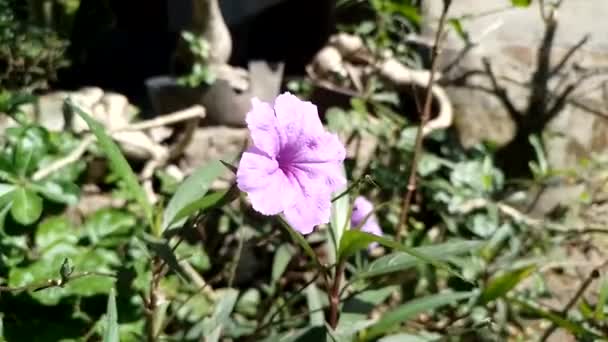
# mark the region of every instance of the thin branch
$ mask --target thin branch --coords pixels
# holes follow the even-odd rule
[[[152,119],[131,124],[111,131],[111,134],[120,132],[144,130],[164,126],[191,119],[205,116],[205,110],[201,105],[196,105],[189,108]],[[74,150],[64,157],[37,171],[32,177],[35,182],[43,179],[66,166],[79,160],[94,140],[94,135],[88,134]]]
[[[447,17],[448,10],[451,4],[451,0],[444,0],[443,7],[438,26],[432,51],[432,57],[431,68],[426,91],[426,95],[423,112],[421,114],[421,122],[417,130],[415,146],[411,169],[408,182],[407,190],[404,197],[399,222],[397,228],[397,240],[400,240],[405,232],[412,198],[416,188],[417,172],[417,164],[422,151],[423,129],[431,117],[432,89],[435,75],[438,63],[439,47],[440,39],[442,35]]]
[[[93,135],[87,135],[80,143],[77,147],[64,157],[35,172],[32,177],[32,180],[39,181],[45,178],[51,174],[79,160],[89,147],[95,140]]]
[[[575,294],[561,311],[560,314],[561,317],[564,317],[573,306],[577,303],[580,298],[595,279],[599,278],[600,274],[598,269],[593,269],[583,283],[581,284],[579,288]],[[552,323],[552,324],[545,332],[540,339],[541,342],[546,341],[550,336],[558,327],[556,323]]]

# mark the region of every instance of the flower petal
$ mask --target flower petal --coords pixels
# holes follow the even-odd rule
[[[278,162],[256,147],[252,147],[245,152],[241,158],[237,172],[237,185],[240,190],[247,193],[253,208],[258,212],[265,215],[274,215],[283,211],[286,205],[292,205],[295,194],[295,190],[293,185],[279,167]]]
[[[284,212],[287,222],[297,231],[304,235],[310,234],[314,230],[315,226],[328,223],[330,218],[331,199],[329,193],[323,192],[319,192],[312,194],[304,192],[300,192],[299,196],[296,197],[292,206],[286,208]]]
[[[256,98],[252,98],[252,109],[247,113],[246,120],[254,145],[259,149],[274,158],[278,155],[280,147],[280,137],[277,128],[278,123],[272,107],[267,103],[263,102]]]
[[[324,129],[318,114],[317,107],[310,102],[301,100],[289,92],[285,92],[277,97],[274,102],[274,107],[282,140],[282,148],[289,144],[297,144],[302,136],[316,136],[324,133]]]
[[[299,145],[297,150],[293,149],[291,155],[288,159],[291,167],[296,168],[305,172],[311,181],[317,181],[323,183],[331,193],[347,183],[343,175],[341,166],[345,157],[345,149],[336,135],[324,132],[321,136],[308,138],[305,142]]]
[[[363,221],[369,213],[373,211],[373,204],[364,197],[362,196],[358,196],[353,203],[353,207],[351,217],[351,223],[353,227],[359,226]],[[368,221],[374,217],[372,216]]]

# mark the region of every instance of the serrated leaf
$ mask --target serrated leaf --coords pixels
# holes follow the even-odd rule
[[[416,299],[402,305],[383,315],[378,322],[371,326],[365,334],[366,338],[370,339],[386,333],[399,324],[415,317],[421,313],[433,310],[449,304],[455,304],[459,301],[470,298],[476,293],[474,292],[451,292],[438,294]]]
[[[120,342],[119,334],[119,330],[117,309],[114,289],[111,289],[108,298],[106,315],[105,322],[105,327],[104,331],[103,342]]]
[[[43,200],[34,191],[21,187],[15,190],[13,196],[13,200],[11,208],[11,215],[17,222],[23,225],[29,225],[35,222],[39,218],[42,213],[43,205]]]
[[[372,262],[364,271],[360,272],[355,275],[355,279],[361,279],[373,277],[401,271],[414,267],[420,264],[421,260],[409,254],[402,252],[396,252],[384,256]],[[479,241],[455,241],[434,245],[418,247],[415,250],[431,258],[444,261],[458,255],[474,253],[483,246],[483,242]]]
[[[191,205],[204,198],[211,185],[225,170],[223,164],[218,160],[199,168],[192,174],[183,181],[168,203],[163,215],[162,229],[163,231],[172,227],[177,221],[194,213],[200,209],[201,205]]]
[[[106,132],[102,125],[77,106],[73,105],[69,100],[65,102],[71,108],[85,121],[97,139],[99,145],[108,159],[112,171],[118,175],[124,182],[128,190],[133,196],[137,202],[143,209],[144,216],[151,227],[154,227],[153,210],[148,198],[143,188],[139,183],[137,177],[118,146],[114,142],[110,136]]]
[[[531,265],[526,267],[520,268],[506,273],[491,280],[483,291],[480,297],[481,300],[484,304],[504,296],[522,281],[533,273],[536,269],[536,265]]]

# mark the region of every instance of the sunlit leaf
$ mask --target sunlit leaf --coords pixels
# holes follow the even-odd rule
[[[422,252],[414,248],[406,246],[388,238],[378,236],[358,230],[351,230],[346,231],[343,235],[340,246],[339,259],[343,261],[357,252],[367,247],[371,243],[376,242],[384,246],[406,253],[415,257],[424,262],[445,270],[461,278],[463,277],[446,263],[435,257],[429,256]]]
[[[39,193],[47,199],[54,202],[63,203],[69,205],[75,205],[78,201],[80,191],[77,185],[73,183],[64,181],[57,181],[47,180],[40,182],[36,183],[32,183],[30,186],[31,189]]]
[[[169,201],[163,215],[162,229],[165,230],[172,227],[177,221],[194,213],[202,206],[200,205],[191,205],[203,199],[212,184],[225,170],[225,168],[220,161],[213,161],[196,170],[182,182],[175,193]]]
[[[608,278],[605,278],[602,283],[600,290],[600,294],[596,305],[595,312],[595,319],[598,321],[604,321],[605,317],[605,311],[606,305],[608,302]]]
[[[334,250],[336,254],[339,249],[339,244],[344,231],[350,228],[350,217],[351,213],[350,204],[350,197],[348,193],[343,195],[332,203],[331,207],[330,226],[334,242]],[[342,188],[338,189],[335,193],[335,195],[341,195],[347,188],[347,184]],[[342,173],[345,174],[344,168],[342,168]]]
[[[516,7],[527,7],[531,4],[532,0],[511,0],[512,5]]]
[[[275,253],[272,267],[271,278],[274,284],[278,281],[284,272],[288,265],[293,255],[293,251],[288,244],[283,244],[277,248]]]
[[[378,322],[371,326],[365,334],[366,338],[372,338],[383,334],[389,331],[399,324],[415,317],[421,313],[430,311],[446,305],[455,304],[462,300],[470,298],[476,294],[473,292],[448,292],[415,299],[396,308],[382,315]]]
[[[234,308],[239,294],[237,290],[233,289],[226,289],[221,291],[219,300],[216,304],[214,311],[211,317],[205,319],[203,326],[204,336],[206,336],[206,341],[211,342],[218,341],[225,324],[227,323]]]
[[[358,279],[373,277],[401,271],[409,269],[425,262],[420,259],[404,252],[395,252],[382,257],[374,261],[363,271],[356,274],[355,277]],[[415,250],[427,256],[436,260],[444,261],[458,255],[474,253],[484,245],[481,241],[455,241],[441,244],[417,247]]]
[[[11,215],[17,222],[23,225],[29,225],[35,222],[39,218],[42,213],[43,206],[43,202],[42,198],[32,191],[26,188],[20,187],[15,190],[13,196],[13,201],[11,209]]]
[[[106,321],[103,338],[103,342],[120,342],[119,333],[118,318],[116,302],[114,290],[112,289],[109,294],[108,299],[106,315]]]
[[[153,210],[148,198],[131,167],[117,145],[113,141],[111,137],[106,133],[104,128],[88,114],[78,107],[74,105],[69,100],[65,103],[72,108],[87,124],[95,136],[97,137],[98,143],[109,161],[112,169],[125,183],[128,190],[133,196],[137,202],[143,209],[144,215],[148,223],[152,228],[154,226],[153,215]]]
[[[487,303],[491,301],[504,296],[522,281],[533,273],[536,269],[536,265],[531,265],[526,267],[514,270],[506,273],[491,280],[483,291],[480,298],[483,303]]]
[[[323,306],[321,298],[321,292],[313,282],[305,290],[307,302],[310,318],[310,325],[315,326],[321,326],[324,324],[325,320],[323,311],[321,310]]]

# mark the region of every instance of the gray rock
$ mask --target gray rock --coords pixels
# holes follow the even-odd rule
[[[494,91],[483,62],[486,57],[499,84],[503,88],[517,110],[527,114],[524,122],[533,122],[539,107],[530,106],[530,82],[538,67],[538,52],[545,35],[545,24],[541,18],[538,3],[533,3],[529,8],[513,9],[461,21],[473,42],[479,42],[443,79],[454,106],[455,122],[462,144],[468,147],[485,139],[504,145],[516,138],[526,140],[525,135],[517,136],[523,126],[516,124]],[[544,141],[548,151],[548,158],[554,167],[565,168],[573,166],[582,158],[593,152],[608,152],[608,100],[602,90],[602,83],[607,89],[608,73],[608,37],[605,23],[597,19],[608,15],[608,5],[605,0],[565,0],[556,15],[558,24],[550,53],[549,64],[551,69],[557,66],[560,60],[588,34],[589,39],[572,57],[560,71],[559,75],[550,79],[547,84],[549,103],[553,102],[571,83],[575,87],[563,109],[552,118],[544,128]],[[459,0],[453,2],[448,16],[474,15],[505,7],[505,0]],[[441,63],[445,68],[466,45],[452,30],[448,37]],[[425,2],[425,16],[437,19],[441,11],[442,1]],[[604,74],[590,72],[590,76],[581,81],[582,70],[592,70],[603,67]],[[460,77],[468,72],[473,72],[475,76]],[[433,27],[427,29],[429,38]]]
[[[248,141],[249,133],[247,129],[231,128],[223,126],[213,126],[209,127],[198,128],[194,133],[190,142],[184,151],[183,157],[180,164],[180,168],[185,174],[189,174],[197,168],[207,164],[212,161],[219,159],[229,162],[239,158],[239,153],[245,148]],[[229,172],[225,172],[222,178],[212,185],[213,188],[226,188],[235,176]]]

